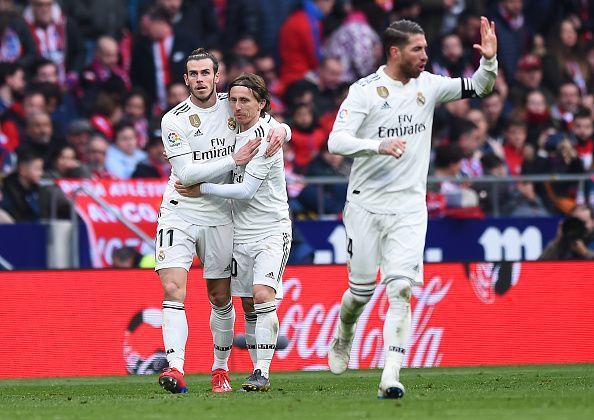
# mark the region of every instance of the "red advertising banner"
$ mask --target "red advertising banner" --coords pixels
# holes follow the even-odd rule
[[[497,365],[594,362],[594,301],[593,262],[548,263],[530,262],[509,264],[478,263],[470,264],[427,264],[425,268],[425,285],[414,290],[412,313],[413,326],[406,361],[408,367]],[[0,378],[105,375],[122,375],[130,373],[153,373],[161,367],[164,360],[161,332],[161,288],[157,275],[149,270],[85,270],[77,271],[0,272],[0,304],[3,310],[0,320],[0,357],[20,369],[0,368]],[[279,307],[280,333],[288,338],[288,346],[276,353],[272,370],[326,369],[327,349],[337,323],[340,299],[347,284],[345,266],[287,267],[284,282],[285,297]],[[190,272],[186,310],[190,330],[186,353],[186,369],[188,373],[209,372],[212,364],[212,340],[208,325],[210,309],[199,268]],[[379,367],[383,364],[382,327],[387,309],[383,286],[379,286],[359,321],[350,364],[351,368]],[[247,350],[233,348],[230,364],[232,371],[250,371],[251,364]],[[236,336],[242,333],[244,324],[241,305],[237,305]]]
[[[74,180],[62,179],[56,181],[68,197],[81,186],[88,190],[109,204],[113,209],[146,233],[149,237],[154,238],[158,213],[167,180]],[[152,254],[154,249],[142,243],[141,239],[136,236],[112,215],[86,194],[82,191],[76,193],[76,210],[85,223],[90,237],[91,260],[94,268],[111,267],[111,257],[113,250],[125,246],[131,246],[137,248],[143,254]]]

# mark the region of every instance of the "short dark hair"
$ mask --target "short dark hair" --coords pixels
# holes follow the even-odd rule
[[[219,67],[219,63],[216,57],[210,52],[204,48],[200,48],[193,50],[190,54],[186,59],[185,66],[186,72],[187,74],[187,65],[189,61],[197,61],[206,59],[210,59],[213,64],[213,70],[215,74],[218,72]]]
[[[462,149],[456,144],[444,144],[446,145],[441,145],[435,148],[435,158],[434,163],[436,168],[446,168],[452,164],[460,162],[464,157]]]
[[[574,114],[574,120],[579,118],[583,118],[592,119],[592,115],[591,111],[587,108],[583,106],[579,106],[577,110]]]
[[[262,77],[252,73],[243,73],[237,77],[228,85],[228,92],[230,92],[232,87],[237,86],[243,86],[249,88],[257,101],[259,102],[263,100],[267,103],[261,111],[259,116],[263,117],[270,109],[270,94]]]
[[[389,27],[384,31],[383,38],[383,43],[384,53],[389,57],[389,51],[392,46],[395,46],[400,48],[408,43],[411,35],[420,34],[424,35],[424,31],[418,23],[407,20],[398,20],[389,25]]]

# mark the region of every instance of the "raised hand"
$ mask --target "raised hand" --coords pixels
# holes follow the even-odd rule
[[[484,58],[489,59],[495,56],[497,52],[497,41],[494,22],[489,22],[486,17],[482,16],[481,19],[481,25],[480,29],[481,39],[481,44],[474,44],[473,47],[479,51]]]
[[[253,157],[258,153],[258,149],[261,142],[261,138],[257,136],[257,138],[250,140],[242,147],[235,153],[232,156],[237,166],[241,166],[245,165],[250,162]]]

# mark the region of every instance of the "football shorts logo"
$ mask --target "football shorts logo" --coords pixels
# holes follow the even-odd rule
[[[419,106],[423,106],[425,104],[426,100],[422,92],[418,92],[416,101]]]
[[[181,137],[177,132],[173,131],[169,133],[167,137],[169,143],[171,147],[176,147],[180,145],[181,145],[182,138]]]
[[[188,117],[190,124],[194,127],[199,127],[201,123],[201,121],[198,115],[197,114],[193,114]]]
[[[164,261],[165,257],[165,252],[162,250],[160,250],[157,257],[157,260],[160,262]]]
[[[346,122],[348,118],[349,113],[347,109],[341,109],[338,114],[337,120],[342,122]]]
[[[389,91],[388,90],[385,86],[380,86],[376,88],[377,92],[377,93],[382,99],[386,99],[389,95]]]
[[[227,122],[229,130],[235,130],[237,125],[234,117],[229,117]]]

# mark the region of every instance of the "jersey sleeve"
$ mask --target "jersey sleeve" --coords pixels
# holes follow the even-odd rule
[[[259,147],[257,155],[246,165],[245,172],[249,174],[253,177],[262,180],[264,180],[268,174],[275,160],[279,158],[278,153],[273,156],[269,157],[265,157],[265,151],[267,146],[267,142],[262,142]],[[265,132],[265,137],[269,134],[267,129]]]
[[[451,78],[435,75],[431,75],[434,84],[436,88],[436,102],[450,102],[455,100],[469,98],[478,96],[483,97],[492,92],[497,74],[497,68],[498,66],[496,56],[488,60],[482,56],[479,67],[471,78]]]
[[[380,141],[375,139],[366,139],[356,137],[358,131],[369,112],[369,107],[364,87],[355,82],[350,88],[347,97],[341,105],[334,123],[333,129],[329,137],[328,148],[331,153],[352,157],[366,156],[378,154]]]
[[[174,119],[171,114],[166,114],[161,121],[161,135],[167,157],[169,159],[186,154],[190,154],[192,151],[183,126]]]

